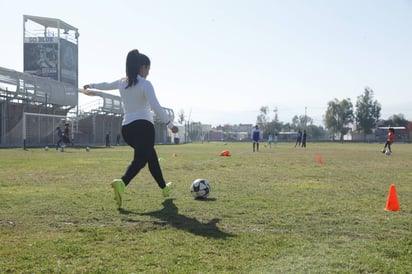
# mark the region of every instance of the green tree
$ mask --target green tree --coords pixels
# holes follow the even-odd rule
[[[278,110],[276,106],[274,110],[273,109],[274,114],[274,118],[268,123],[268,132],[266,133],[271,134],[269,133],[275,134],[282,131],[283,123],[279,121],[278,114]]]
[[[350,129],[349,125],[354,122],[353,106],[350,99],[344,99],[341,101],[335,98],[334,100],[329,102],[325,115],[324,120],[325,125],[333,134],[333,139],[336,133],[340,133],[340,141],[343,141],[343,137]]]
[[[262,130],[265,132],[266,132],[268,123],[269,123],[270,118],[269,115],[269,107],[267,106],[262,106],[260,109],[260,113],[257,117],[257,119],[256,123],[260,128]]]
[[[374,94],[373,90],[368,87],[366,87],[363,94],[359,96],[356,105],[356,112],[355,116],[357,124],[357,128],[362,131],[366,134],[371,133],[372,129],[375,128],[380,117],[381,105],[377,100],[374,100]]]
[[[281,131],[285,132],[289,132],[295,129],[295,127],[290,123],[285,123],[282,128]]]
[[[406,120],[403,114],[394,114],[386,120],[381,121],[380,126],[387,126],[398,127],[402,127],[402,126],[406,128],[408,127],[408,120]]]
[[[185,114],[183,109],[182,109],[178,112],[177,119],[177,120],[179,124],[183,124],[183,123],[185,120]]]
[[[308,140],[312,139],[313,140],[323,140],[327,134],[327,133],[323,127],[321,126],[317,126],[312,124],[308,126],[307,127]]]
[[[292,119],[292,124],[293,126],[296,130],[300,128],[305,128],[309,125],[312,125],[313,123],[313,119],[310,117],[306,115],[301,115],[299,116],[295,115]]]
[[[277,125],[278,121],[277,115],[277,111],[276,109],[274,110],[275,114],[275,118],[271,121],[270,114],[270,110],[268,106],[262,106],[260,109],[260,113],[257,117],[257,121],[256,123],[262,131],[263,133],[263,138],[267,138],[269,134],[270,133],[274,133],[275,131],[275,126]]]
[[[270,113],[271,112],[268,106],[262,106],[260,109],[260,113],[257,117],[257,121],[256,123],[260,128],[263,132],[263,138],[267,138],[270,133],[274,134],[278,132],[281,132],[283,127],[283,122],[280,122],[278,116],[278,109],[275,107],[273,110],[274,114],[273,118],[271,118]]]

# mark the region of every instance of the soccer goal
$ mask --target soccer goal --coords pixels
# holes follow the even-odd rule
[[[28,147],[49,146],[53,145],[57,143],[58,136],[56,134],[56,127],[60,126],[63,130],[65,122],[67,122],[67,116],[46,114],[32,113],[24,112],[22,120],[22,130],[23,148],[25,149]]]

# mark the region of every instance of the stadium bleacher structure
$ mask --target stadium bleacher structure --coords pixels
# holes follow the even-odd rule
[[[100,92],[93,104],[88,103],[83,109],[78,103],[78,89],[71,85],[66,83],[0,67],[0,147],[16,147],[23,146],[32,147],[53,146],[57,141],[55,130],[57,126],[64,127],[64,123],[69,123],[74,144],[81,146],[101,146],[106,144],[106,136],[109,132],[112,145],[116,144],[116,137],[120,132],[123,113],[120,96]],[[166,126],[155,118],[156,136],[156,143],[171,143]],[[174,118],[174,113],[172,109],[165,108],[172,121]],[[25,128],[23,121],[26,115]]]

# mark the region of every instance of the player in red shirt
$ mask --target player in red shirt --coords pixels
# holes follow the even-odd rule
[[[382,153],[386,153],[385,152],[388,154],[391,154],[391,145],[394,141],[394,132],[395,134],[394,128],[390,128],[389,127],[388,132],[387,140],[383,149],[382,148]],[[388,146],[388,151],[386,151],[386,149]]]

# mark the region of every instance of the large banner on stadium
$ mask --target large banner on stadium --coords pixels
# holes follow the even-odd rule
[[[77,85],[78,71],[78,49],[77,45],[64,39],[60,39],[60,41],[54,37],[31,37],[26,39],[24,45],[24,72],[34,75],[61,81],[75,86]],[[60,56],[58,51],[60,45]],[[60,72],[59,69],[59,62],[60,64]]]
[[[78,69],[78,49],[77,45],[66,40],[60,39],[60,81],[71,84],[75,86],[77,85]]]
[[[58,80],[58,43],[52,38],[45,40],[44,37],[39,37],[39,38],[32,38],[24,43],[24,72],[43,77],[52,78],[50,79]],[[42,40],[38,39],[43,38]]]

